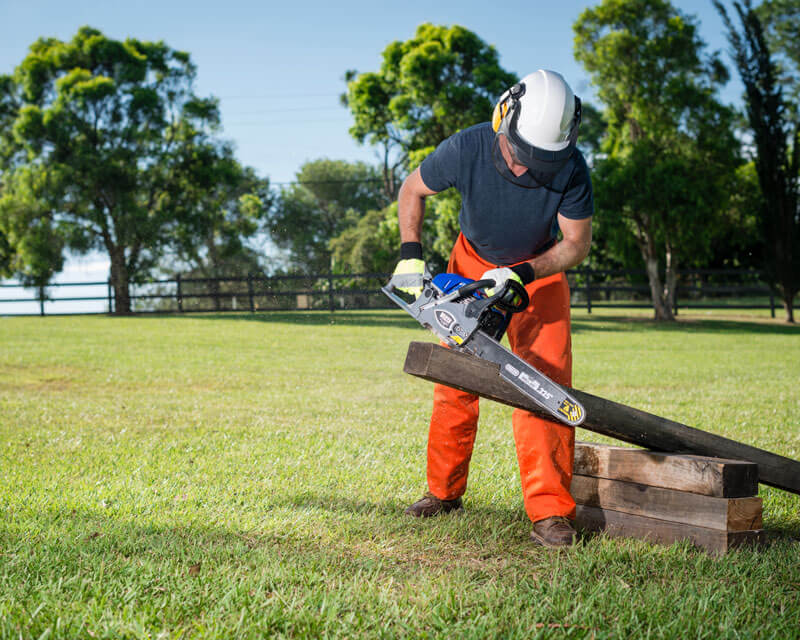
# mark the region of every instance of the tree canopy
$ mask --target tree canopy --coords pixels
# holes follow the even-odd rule
[[[176,224],[170,238],[167,270],[172,274],[177,268],[194,277],[211,278],[210,286],[214,308],[219,308],[219,282],[213,279],[261,271],[260,259],[255,250],[246,244],[265,229],[272,198],[269,188],[269,181],[258,177],[252,168],[242,166],[235,158],[231,146],[222,142],[189,146],[181,164],[181,183],[173,203],[176,214]]]
[[[752,9],[762,26],[765,41],[769,49],[782,83],[786,89],[786,94],[789,101],[788,107],[797,116],[797,106],[800,99],[800,2],[796,0],[764,0],[759,6]],[[748,4],[748,11],[752,7]]]
[[[359,142],[379,146],[383,159],[384,192],[391,202],[396,199],[402,177],[417,166],[441,141],[462,129],[489,120],[496,100],[518,78],[501,68],[496,49],[482,40],[478,35],[460,26],[443,26],[424,23],[418,27],[413,37],[405,41],[394,41],[383,50],[380,70],[371,72],[349,71],[346,76],[348,86],[343,101],[351,109],[355,122],[349,133]],[[388,231],[393,228],[397,208],[389,208],[381,225],[362,224],[348,230],[346,237],[336,240],[337,260],[351,265],[384,264],[384,260],[372,261],[363,253],[368,246],[382,255],[396,255],[397,245],[389,247],[386,243],[394,241],[394,235]],[[457,231],[457,216],[461,200],[456,192],[448,192],[429,199],[429,211],[424,232],[429,262],[436,265],[445,263]]]
[[[383,147],[387,161],[384,169],[399,168],[405,170],[415,167],[434,146],[457,131],[490,118],[495,101],[503,91],[516,81],[515,76],[501,68],[497,51],[474,33],[458,25],[448,27],[425,23],[420,25],[410,40],[392,42],[383,50],[381,67],[378,71],[360,73],[349,70],[347,92],[343,99],[353,114],[355,122],[349,133],[358,141]],[[395,181],[390,198],[395,199],[400,185]],[[395,164],[389,163],[388,154],[392,151]]]
[[[183,186],[185,160],[195,146],[207,144],[220,121],[216,100],[196,97],[193,86],[196,70],[189,56],[162,43],[133,39],[115,40],[90,27],[82,27],[70,42],[45,37],[35,42],[13,75],[0,77],[0,160],[4,169],[0,219],[0,232],[12,248],[14,271],[36,273],[43,277],[60,268],[63,247],[80,253],[94,247],[106,250],[110,260],[118,312],[130,311],[129,283],[155,266],[177,223],[176,214],[187,209],[176,204]]]
[[[728,75],[717,55],[706,56],[694,19],[681,13],[666,0],[605,0],[583,11],[575,24],[575,56],[591,74],[608,126],[603,148],[606,157],[595,165],[596,198],[601,226],[624,230],[606,236],[635,241],[647,270],[655,314],[658,319],[671,319],[679,262],[694,262],[707,252],[717,217],[725,208],[737,165],[737,143],[733,135],[733,112],[719,103],[715,94]],[[624,247],[618,247],[617,254],[626,255]]]
[[[741,26],[737,30],[720,0],[714,0],[715,6],[721,15],[726,26],[734,60],[744,85],[747,117],[755,148],[755,167],[762,197],[758,213],[763,237],[766,242],[764,261],[765,272],[770,283],[782,297],[788,322],[794,322],[793,301],[800,287],[800,173],[800,119],[796,108],[791,108],[785,98],[779,78],[779,67],[768,43],[761,20],[749,1],[733,3]],[[788,43],[787,56],[795,55],[797,43]],[[793,2],[795,18],[800,14],[800,8]],[[773,3],[788,8],[790,3]]]
[[[325,273],[332,269],[330,241],[346,230],[356,225],[368,210],[381,209],[389,203],[383,192],[380,175],[377,169],[362,162],[353,163],[342,160],[318,159],[304,163],[296,174],[296,183],[283,188],[277,196],[271,211],[268,224],[271,237],[277,246],[288,251],[290,261],[296,268],[309,273]]]

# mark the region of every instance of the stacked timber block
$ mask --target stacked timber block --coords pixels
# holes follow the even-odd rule
[[[730,549],[741,545],[764,542],[762,526],[762,499],[756,496],[758,488],[758,466],[752,463],[693,455],[676,454],[583,442],[577,442],[571,492],[577,504],[576,526],[580,529],[603,532],[612,537],[642,538],[655,543],[668,544],[687,539],[696,546],[714,554],[724,554]]]

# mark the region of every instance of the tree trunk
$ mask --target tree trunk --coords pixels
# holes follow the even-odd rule
[[[672,308],[664,293],[668,290],[669,282],[663,285],[660,277],[655,239],[649,226],[649,221],[646,215],[641,215],[636,218],[637,231],[636,238],[645,263],[654,311],[654,318],[659,321],[675,321]],[[668,281],[670,277],[669,271],[667,277]],[[675,282],[672,282],[673,290]]]
[[[664,296],[664,304],[671,314],[674,313],[676,296],[677,280],[677,256],[670,241],[666,241],[665,254],[665,273]],[[668,319],[674,319],[674,316]]]
[[[662,283],[659,272],[657,257],[649,257],[645,256],[646,269],[648,277],[654,311],[654,318],[659,321],[670,321],[675,320],[671,306],[669,306],[664,297],[665,287]]]
[[[793,300],[796,294],[790,291],[786,293],[782,296],[783,300],[783,304],[786,315],[786,322],[789,323],[794,324],[795,322],[793,310]]]
[[[111,280],[115,298],[114,313],[121,315],[126,315],[131,313],[131,301],[129,287],[129,276],[125,259],[124,249],[116,246],[109,249],[111,264],[110,270]]]
[[[216,279],[220,277],[221,270],[219,263],[219,258],[213,230],[211,231],[207,240],[207,247],[211,269],[210,292],[212,296],[213,304],[215,311],[221,311],[221,292],[219,280]]]

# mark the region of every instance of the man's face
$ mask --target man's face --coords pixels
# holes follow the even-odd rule
[[[500,134],[498,142],[503,158],[510,171],[517,177],[523,175],[527,170],[526,166],[518,163],[514,157],[512,149],[505,136]]]

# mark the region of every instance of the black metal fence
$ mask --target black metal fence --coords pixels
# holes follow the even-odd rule
[[[321,274],[266,277],[262,275],[216,278],[177,277],[132,284],[131,289],[132,311],[141,313],[224,312],[230,311],[255,312],[301,310],[319,310],[331,312],[339,310],[392,308],[393,304],[381,293],[380,288],[390,277],[385,273],[361,274]],[[755,271],[707,269],[680,271],[674,310],[720,308],[743,309],[769,309],[775,317],[776,298]],[[110,281],[56,283],[37,289],[27,289],[17,283],[0,284],[0,315],[47,315],[99,313],[113,313],[115,309],[114,291]],[[585,307],[589,313],[598,307],[631,308],[650,308],[650,291],[645,272],[580,269],[567,272],[571,287],[572,307]],[[84,295],[68,294],[76,290]],[[18,295],[9,297],[10,290]]]

